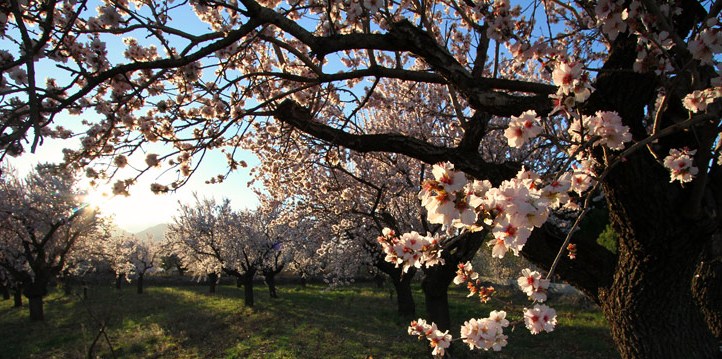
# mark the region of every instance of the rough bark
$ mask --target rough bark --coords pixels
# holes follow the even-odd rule
[[[379,259],[375,265],[378,269],[387,274],[392,281],[397,299],[397,310],[400,317],[405,318],[413,318],[416,314],[416,308],[411,289],[411,283],[416,272],[416,268],[410,268],[407,273],[403,273],[402,269],[398,268],[382,259]]]
[[[253,307],[254,305],[253,279],[255,274],[255,271],[251,272],[248,272],[242,275],[242,279],[244,290],[244,305],[247,307]]]
[[[137,294],[143,294],[143,288],[144,282],[143,284],[144,276],[143,274],[139,274],[136,282],[137,292]]]
[[[47,287],[48,279],[40,275],[39,275],[34,278],[35,280],[23,284],[23,293],[28,299],[29,316],[31,321],[43,321],[44,319],[43,297],[47,294]]]
[[[426,311],[429,321],[436,323],[439,330],[443,331],[451,329],[451,322],[448,301],[448,287],[451,283],[455,275],[455,268],[448,265],[438,265],[425,270],[425,277],[422,281],[422,287],[425,297]]]
[[[212,273],[208,275],[207,282],[209,286],[209,293],[213,294],[216,293],[216,288],[218,280],[218,274],[214,273]]]
[[[122,282],[124,275],[123,273],[120,273],[116,275],[115,282],[115,289],[120,290],[122,287]]]
[[[22,288],[20,284],[16,284],[13,289],[14,307],[19,308],[17,307],[22,307]]]
[[[692,293],[696,302],[700,309],[710,330],[722,344],[722,235],[718,232],[713,240],[703,253],[698,263],[699,263],[692,281]]]
[[[712,358],[719,354],[719,343],[708,327],[701,309],[693,295],[693,280],[698,269],[701,250],[710,239],[710,229],[715,227],[703,216],[690,217],[679,210],[689,197],[690,187],[684,188],[667,183],[664,172],[652,177],[643,174],[664,171],[646,154],[639,154],[610,175],[605,187],[612,223],[619,238],[618,261],[612,285],[600,293],[601,306],[609,322],[612,335],[623,358]]]
[[[268,287],[270,297],[273,298],[278,298],[276,287],[275,275],[277,274],[272,271],[264,271],[263,273],[264,277],[264,281]]]

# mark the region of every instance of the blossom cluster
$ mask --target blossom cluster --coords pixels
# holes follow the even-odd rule
[[[722,97],[722,87],[714,87],[703,90],[696,90],[690,93],[685,96],[682,102],[686,109],[694,113],[706,110],[708,106],[714,102],[718,98]]]
[[[691,182],[696,174],[698,173],[698,168],[693,163],[693,158],[697,150],[691,150],[687,148],[683,148],[681,149],[670,149],[669,155],[664,158],[663,163],[664,167],[670,171],[670,182],[678,181],[681,183]]]
[[[552,332],[555,327],[557,322],[555,310],[545,305],[536,304],[532,309],[524,308],[524,319],[526,328],[529,329],[532,334],[538,334],[543,331]]]
[[[552,73],[552,79],[554,83],[558,88],[557,93],[550,96],[558,101],[555,110],[569,107],[575,103],[581,103],[587,100],[591,94],[592,88],[590,84],[590,80],[587,73],[582,71],[582,63],[575,61],[559,61]]]
[[[476,221],[476,215],[473,209],[480,204],[480,197],[476,194],[484,191],[486,183],[490,187],[489,181],[485,183],[477,181],[469,184],[463,172],[455,171],[453,165],[449,163],[442,163],[433,166],[432,172],[435,178],[423,182],[419,197],[421,204],[427,209],[427,217],[430,223],[441,224],[448,228],[452,226],[457,227],[472,226]]]
[[[541,188],[541,182],[537,174],[522,168],[515,178],[502,182],[499,187],[488,189],[483,204],[486,210],[493,214],[496,214],[491,225],[491,230],[494,240],[489,244],[493,246],[492,257],[503,258],[508,251],[512,251],[516,256],[522,250],[534,227],[539,227],[548,219],[550,202],[546,199]]]
[[[506,318],[506,311],[492,311],[487,318],[470,319],[469,321],[465,321],[461,328],[461,338],[464,343],[468,345],[471,350],[478,349],[500,351],[502,347],[507,345],[507,337],[503,332],[503,328],[508,327],[509,322]]]
[[[536,173],[523,169],[512,179],[502,182],[498,187],[494,187],[487,181],[478,181],[468,182],[462,173],[455,171],[450,163],[435,164],[432,171],[436,179],[425,181],[419,197],[427,211],[429,222],[453,227],[466,228],[473,230],[486,226],[494,236],[492,255],[501,259],[509,250],[518,256],[534,227],[539,227],[547,220],[550,208],[563,205],[569,201],[569,196],[560,192],[572,189],[572,175],[563,176],[546,186]]]
[[[421,268],[422,264],[428,267],[438,264],[443,264],[444,260],[441,256],[440,238],[431,235],[423,236],[414,231],[402,234],[399,238],[394,231],[388,228],[383,228],[383,235],[378,237],[377,239],[386,255],[385,260],[398,266],[402,266],[404,272],[407,272],[410,267]]]
[[[445,349],[449,347],[451,342],[452,338],[448,331],[442,332],[438,329],[435,323],[428,324],[425,320],[419,318],[419,319],[411,322],[408,330],[408,334],[417,336],[421,339],[426,338],[430,343],[429,345],[433,348],[432,355],[436,358],[442,358],[445,354]]]
[[[459,285],[466,283],[469,290],[469,295],[466,297],[470,297],[478,294],[481,302],[487,302],[491,297],[495,290],[492,286],[483,286],[479,278],[478,273],[474,271],[471,262],[467,262],[465,263],[459,263],[458,266],[455,278],[453,280],[453,284]]]
[[[532,271],[528,268],[522,269],[522,276],[517,279],[517,282],[520,288],[532,301],[543,302],[547,299],[547,293],[550,283],[550,279],[543,279],[541,275],[538,271]]]
[[[568,131],[571,136],[573,141],[577,143],[585,143],[591,140],[593,146],[603,145],[611,149],[618,150],[624,149],[624,143],[631,141],[632,137],[628,126],[622,124],[621,118],[616,112],[610,111],[597,111],[594,116],[582,116],[581,121],[577,120],[573,121]],[[574,151],[579,147],[573,146],[571,151]]]
[[[703,29],[694,39],[689,42],[688,48],[693,57],[698,60],[703,64],[713,65],[714,61],[713,60],[714,55],[722,52],[722,31],[720,31],[718,20],[712,16],[705,24],[707,28]]]
[[[539,118],[534,110],[524,111],[520,116],[512,116],[509,124],[504,134],[508,141],[508,146],[516,148],[520,148],[524,143],[540,134],[542,130],[541,126],[539,124]]]
[[[507,346],[507,338],[502,329],[509,326],[505,311],[492,311],[487,318],[471,319],[465,322],[460,328],[460,339],[472,349],[479,349],[500,351],[502,347]],[[433,348],[432,355],[437,358],[443,357],[453,338],[447,331],[441,332],[437,327],[435,323],[428,324],[424,319],[419,319],[411,322],[408,331],[409,335],[419,336],[420,339],[426,338],[430,342],[430,346]]]

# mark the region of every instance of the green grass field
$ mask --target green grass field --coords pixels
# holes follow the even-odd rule
[[[45,311],[46,321],[41,323],[29,322],[27,308],[12,308],[12,300],[0,301],[0,358],[87,358],[90,347],[104,322],[113,352],[103,336],[94,346],[93,357],[116,358],[368,358],[430,358],[428,344],[406,334],[408,320],[398,318],[394,300],[389,298],[389,290],[362,284],[330,291],[323,286],[314,285],[303,288],[293,285],[279,286],[279,299],[270,299],[264,286],[256,286],[256,306],[252,309],[243,308],[242,290],[233,286],[220,286],[216,295],[207,295],[205,286],[154,286],[150,284],[143,295],[137,295],[131,285],[119,291],[108,287],[90,287],[88,301],[54,291],[46,299]],[[550,304],[560,315],[556,332],[533,336],[519,323],[513,332],[508,327],[509,344],[501,353],[471,351],[458,342],[452,350],[453,358],[618,358],[605,321],[598,308],[552,300]],[[469,298],[460,290],[451,290],[452,335],[458,336],[458,326],[470,317],[486,317],[490,310],[500,308],[500,303],[481,304]],[[505,308],[513,320],[519,320],[522,307],[530,303],[523,298],[500,292],[498,298],[508,303]],[[417,290],[417,315],[423,316],[424,305],[422,293]]]

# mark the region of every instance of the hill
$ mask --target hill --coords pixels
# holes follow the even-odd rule
[[[135,236],[142,239],[146,238],[148,235],[152,236],[154,241],[161,241],[165,238],[165,234],[168,228],[168,224],[163,223],[145,229],[141,231],[134,233]]]

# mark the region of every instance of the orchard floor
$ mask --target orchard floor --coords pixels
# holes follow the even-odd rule
[[[164,286],[149,284],[141,296],[130,285],[120,290],[102,286],[89,287],[89,299],[82,301],[78,295],[65,296],[59,291],[52,292],[45,300],[45,323],[29,322],[27,307],[12,308],[12,300],[0,301],[0,358],[349,358],[430,358],[428,343],[406,334],[408,320],[399,318],[388,289],[361,284],[334,290],[318,285],[310,285],[305,288],[294,285],[279,285],[277,299],[270,299],[264,286],[255,287],[256,304],[253,309],[243,308],[243,290],[229,285],[220,286],[214,295],[207,294],[207,287],[196,285]],[[506,330],[509,344],[500,353],[479,351],[471,352],[459,342],[454,343],[453,358],[618,358],[605,321],[598,308],[562,297],[549,301],[559,314],[558,328],[554,332],[533,336],[520,324]],[[458,336],[458,327],[466,318],[486,317],[490,310],[505,308],[512,320],[519,320],[522,307],[531,304],[522,297],[501,291],[494,302],[483,304],[472,298],[466,298],[464,291],[453,289],[450,294],[453,328],[451,335]],[[423,316],[424,305],[421,291],[416,290],[417,314]],[[103,335],[89,351],[103,324],[108,340]]]

